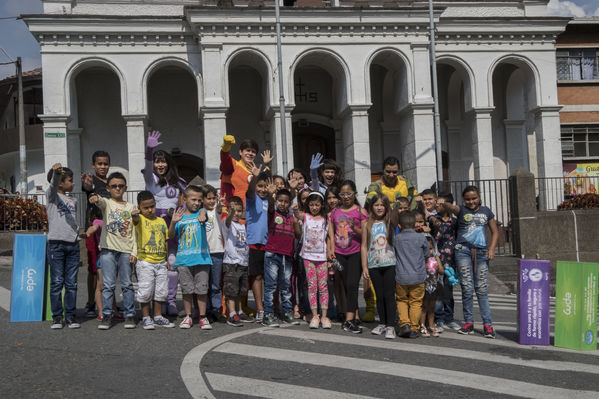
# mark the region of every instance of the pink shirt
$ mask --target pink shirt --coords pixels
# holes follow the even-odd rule
[[[356,226],[360,226],[362,221],[367,218],[362,213],[362,208],[358,206],[350,210],[344,210],[340,208],[337,208],[332,211],[329,216],[329,222],[333,224],[335,235],[335,252],[344,255],[349,255],[360,252],[361,248],[361,236],[357,235],[351,228],[352,224]]]
[[[269,214],[268,223],[268,239],[264,249],[267,252],[275,253],[293,257],[294,249],[294,237],[293,217],[291,213],[283,214],[279,212],[275,208],[274,212]]]

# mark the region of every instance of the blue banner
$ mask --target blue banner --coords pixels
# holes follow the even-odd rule
[[[11,297],[11,305],[10,318],[11,322],[30,321],[41,321],[44,301],[45,279],[46,241],[46,235],[15,234],[14,240]]]

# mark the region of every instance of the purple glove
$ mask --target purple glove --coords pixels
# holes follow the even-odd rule
[[[159,141],[158,141],[161,135],[159,131],[151,131],[153,132],[149,132],[146,145],[146,155],[145,153],[146,160],[152,160],[152,157],[153,149],[157,147],[163,143]]]

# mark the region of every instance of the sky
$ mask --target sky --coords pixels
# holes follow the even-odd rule
[[[6,51],[11,58],[16,59],[17,55],[23,58],[23,70],[26,71],[39,67],[41,63],[38,44],[28,30],[23,21],[12,19],[1,19],[2,18],[13,17],[23,14],[33,14],[42,12],[41,0],[0,0],[0,46]],[[549,14],[554,15],[582,17],[587,16],[599,16],[599,2],[595,0],[550,0],[548,6]],[[0,66],[0,79],[15,74],[13,65]],[[10,61],[0,50],[0,62]]]

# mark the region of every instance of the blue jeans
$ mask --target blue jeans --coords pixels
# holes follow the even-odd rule
[[[224,255],[224,253],[217,253],[211,254],[211,258],[213,264],[210,269],[209,282],[209,289],[208,302],[207,311],[215,311],[222,308],[222,292],[221,288],[222,272],[222,266]]]
[[[80,251],[78,242],[70,244],[68,243],[49,243],[48,248],[48,256],[50,267],[50,296],[51,308],[53,317],[63,317],[63,311],[62,291],[64,286],[65,290],[64,301],[64,312],[66,318],[74,317],[76,312],[77,282],[78,270],[80,258]]]
[[[448,324],[455,321],[454,318],[454,306],[455,304],[453,296],[453,288],[450,284],[447,276],[444,275],[443,280],[443,288],[441,296],[436,300],[435,307],[435,318],[436,322],[442,322]]]
[[[131,279],[132,270],[130,263],[130,254],[106,249],[102,249],[99,257],[102,268],[102,275],[103,283],[102,292],[103,316],[111,316],[113,312],[112,306],[115,293],[117,273],[119,278],[123,295],[123,303],[125,310],[125,317],[135,317],[135,305],[134,288]]]
[[[278,287],[281,297],[281,306],[284,314],[288,313],[292,311],[291,292],[292,258],[289,256],[268,252],[266,252],[264,266],[264,310],[266,314],[274,314],[273,303],[273,297],[278,285]]]
[[[473,294],[476,292],[481,315],[484,325],[492,325],[491,314],[487,292],[488,278],[488,249],[476,249],[476,270],[473,269],[472,249],[457,243],[455,250],[456,264],[460,277],[460,282],[462,290],[463,311],[465,322],[474,323],[473,310]]]

